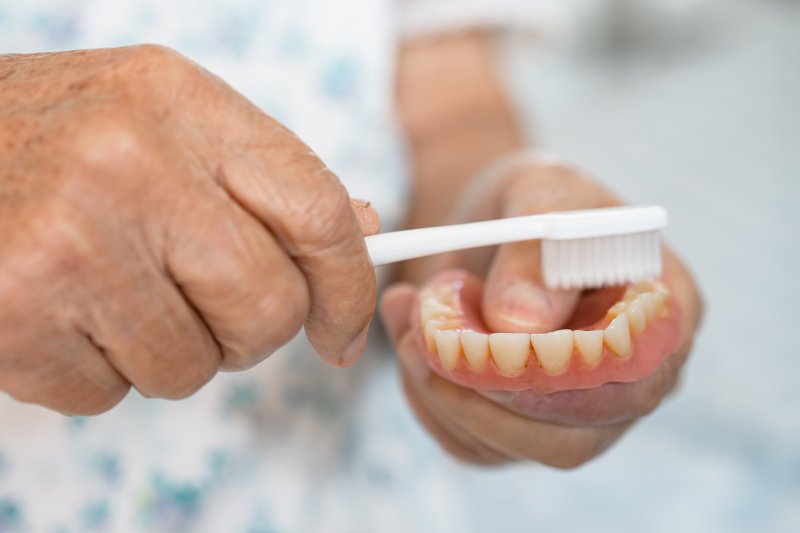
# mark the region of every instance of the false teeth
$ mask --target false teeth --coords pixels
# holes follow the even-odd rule
[[[530,338],[529,334],[523,333],[495,333],[488,336],[493,359],[500,372],[507,376],[513,376],[519,373],[524,367],[530,352]]]
[[[582,359],[589,367],[594,368],[598,366],[602,358],[604,333],[602,330],[577,330],[573,333],[575,345]]]
[[[622,358],[626,358],[630,356],[632,347],[629,326],[629,321],[627,315],[623,313],[614,318],[604,331],[604,342],[616,355]]]
[[[554,332],[539,334],[531,334],[530,338],[537,358],[541,366],[547,371],[552,374],[560,374],[568,367],[573,350],[573,334],[572,330],[559,330]]]
[[[461,344],[468,366],[475,372],[480,373],[484,371],[488,363],[489,343],[489,335],[472,331],[466,331],[461,334]]]

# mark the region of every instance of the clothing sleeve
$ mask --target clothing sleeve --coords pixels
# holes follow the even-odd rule
[[[397,27],[399,38],[405,39],[429,36],[437,34],[469,29],[510,30],[548,34],[561,33],[567,28],[574,17],[575,2],[568,0],[397,0]]]

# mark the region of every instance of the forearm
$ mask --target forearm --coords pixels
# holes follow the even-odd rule
[[[415,227],[439,224],[456,202],[460,193],[479,170],[498,157],[523,145],[523,136],[512,106],[499,78],[489,37],[482,32],[470,32],[406,43],[400,50],[397,77],[397,102],[399,115],[408,139],[412,162],[413,185],[407,226]]]

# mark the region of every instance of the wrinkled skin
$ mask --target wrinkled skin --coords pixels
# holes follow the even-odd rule
[[[375,300],[374,274],[362,236],[377,231],[377,217],[367,203],[351,201],[341,183],[299,139],[220,80],[174,52],[154,45],[128,48],[20,56],[0,56],[0,318],[0,389],[23,401],[38,403],[68,414],[99,413],[117,403],[132,385],[146,396],[185,398],[220,370],[246,369],[292,338],[303,325],[313,346],[333,365],[351,364],[363,350]]]
[[[605,450],[636,420],[650,412],[676,385],[680,369],[688,354],[699,318],[700,303],[691,277],[671,252],[666,249],[664,277],[684,314],[683,330],[688,332],[677,352],[668,356],[653,374],[633,383],[610,383],[593,389],[561,392],[547,395],[530,392],[478,392],[461,387],[431,372],[426,356],[422,353],[411,322],[417,302],[417,285],[399,283],[384,293],[381,307],[388,331],[404,366],[403,383],[406,394],[422,422],[456,456],[472,462],[490,464],[513,460],[530,459],[561,468],[578,466]],[[494,252],[463,252],[432,259],[432,270],[439,271],[460,266],[482,274],[487,280],[483,295],[482,313],[486,322],[500,324],[498,331],[548,331],[558,329],[568,322],[582,294],[575,292],[545,290],[539,273],[537,243],[525,242],[500,247]],[[614,200],[594,183],[565,168],[559,167],[530,165],[496,185],[501,201],[495,206],[501,213],[509,208],[528,214],[557,210],[613,204]],[[525,283],[542,296],[522,303],[515,297],[503,298],[500,287]],[[475,208],[479,211],[489,207],[483,203]]]
[[[541,279],[539,264],[540,247],[536,242],[520,242],[497,247],[452,253],[410,262],[398,269],[398,282],[384,293],[381,303],[382,316],[401,363],[404,390],[419,419],[444,448],[459,459],[476,464],[491,465],[527,459],[560,468],[578,467],[612,445],[636,420],[653,410],[677,383],[701,316],[702,303],[691,275],[672,252],[665,248],[664,277],[682,311],[683,334],[678,351],[666,357],[654,373],[634,383],[609,383],[593,389],[546,394],[500,391],[480,392],[456,385],[431,370],[412,326],[419,286],[439,273],[458,268],[467,269],[485,279],[480,312],[483,320],[492,331],[544,332],[558,329],[568,323],[582,299],[592,298],[588,292],[546,290]],[[419,195],[447,195],[450,205],[418,208],[411,214],[409,226],[459,222],[564,210],[620,205],[620,201],[601,186],[568,166],[533,161],[488,179],[475,174],[486,165],[523,145],[508,102],[498,96],[502,91],[492,67],[487,39],[479,34],[470,34],[436,42],[437,52],[423,55],[416,45],[408,46],[401,62],[399,106],[410,131]],[[448,113],[427,108],[416,101],[445,101],[446,84],[476,88],[471,95],[473,103],[459,104]],[[478,119],[468,111],[477,107],[483,110]]]
[[[145,395],[177,399],[189,395],[221,369],[244,369],[256,363],[304,327],[312,344],[326,360],[342,366],[353,362],[363,349],[375,299],[374,275],[361,236],[377,232],[378,219],[367,203],[351,201],[339,182],[300,140],[215,77],[166,48],[143,46],[119,49],[26,56],[0,56],[0,328],[0,391],[71,414],[99,413],[116,404],[132,385]],[[459,387],[432,373],[413,342],[409,322],[418,284],[448,268],[466,268],[485,278],[482,315],[489,327],[505,331],[547,331],[568,320],[582,295],[574,291],[548,292],[540,286],[536,244],[523,243],[414,261],[397,269],[399,283],[385,293],[381,305],[386,328],[400,355],[406,392],[419,418],[445,448],[463,460],[486,465],[526,459],[561,467],[579,466],[611,445],[637,419],[652,410],[675,385],[701,315],[700,299],[689,273],[671,253],[666,254],[665,270],[685,321],[681,350],[667,358],[656,372],[641,381],[549,395],[482,393]],[[614,204],[616,200],[599,186],[566,167],[533,164],[489,182],[474,179],[478,169],[524,144],[512,109],[495,74],[485,35],[469,34],[407,44],[398,61],[398,108],[407,134],[415,171],[414,195],[409,214],[409,226]]]

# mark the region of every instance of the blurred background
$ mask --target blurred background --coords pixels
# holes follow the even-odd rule
[[[196,397],[172,404],[133,395],[106,417],[68,420],[35,407],[0,403],[0,414],[20,422],[5,426],[0,446],[13,442],[32,453],[25,463],[0,462],[0,531],[23,531],[37,519],[33,501],[80,521],[87,530],[127,530],[106,498],[122,479],[130,488],[140,530],[151,530],[159,519],[173,530],[229,531],[234,521],[256,524],[241,531],[408,532],[430,533],[563,531],[632,532],[800,532],[800,350],[794,337],[800,299],[800,2],[787,0],[585,0],[578,19],[560,39],[544,40],[516,34],[499,42],[505,75],[536,143],[612,187],[629,202],[665,204],[672,215],[667,237],[694,269],[706,300],[708,314],[678,392],[601,457],[572,472],[530,465],[488,470],[461,465],[445,454],[414,419],[403,397],[391,351],[376,334],[368,357],[348,372],[333,372],[301,346],[302,357],[290,346],[250,373],[222,375]],[[308,122],[282,107],[280,85],[296,78],[240,69],[228,59],[236,57],[240,28],[266,40],[269,35],[246,17],[232,19],[224,36],[235,52],[226,57],[217,41],[194,43],[211,68],[248,95],[267,86],[258,104],[295,128],[321,153],[342,139],[316,126],[329,118],[386,104],[350,98],[348,80],[359,73],[349,62],[334,61],[323,86],[333,97],[310,111]],[[148,17],[134,23],[109,3],[95,2],[98,32],[90,46],[121,44],[132,38],[113,26],[150,28]],[[19,25],[8,25],[0,40],[0,52],[41,50],[43,41]],[[365,134],[348,142],[332,169],[376,152]],[[204,521],[200,509],[205,502],[234,509],[220,523]],[[292,34],[272,48],[291,58],[303,53],[303,44]],[[14,475],[37,481],[23,504]],[[51,24],[50,37],[77,33],[75,24]],[[219,449],[200,450],[198,434],[218,440]],[[226,489],[247,481],[247,503]],[[365,175],[399,163],[367,161]],[[252,503],[261,513],[253,520],[236,510]],[[69,12],[74,4],[31,0]],[[386,124],[362,120],[365,131],[386,129]],[[60,474],[60,459],[75,463],[75,470]],[[400,216],[389,204],[378,207],[390,218]],[[13,6],[0,0],[1,23]],[[234,440],[243,444],[232,453],[222,445]],[[302,529],[273,525],[294,524],[303,515]],[[158,464],[161,458],[178,458],[172,464]]]
[[[467,494],[476,501],[476,518],[489,531],[690,531],[703,532],[800,531],[800,351],[792,333],[800,316],[800,85],[800,3],[780,0],[703,2],[638,2],[621,0],[590,12],[573,39],[549,46],[507,42],[507,73],[537,143],[613,187],[632,203],[663,203],[671,216],[667,237],[694,269],[707,303],[706,319],[678,392],[601,458],[572,473],[532,467],[493,472],[462,471]],[[507,482],[527,489],[513,495],[501,489]]]

